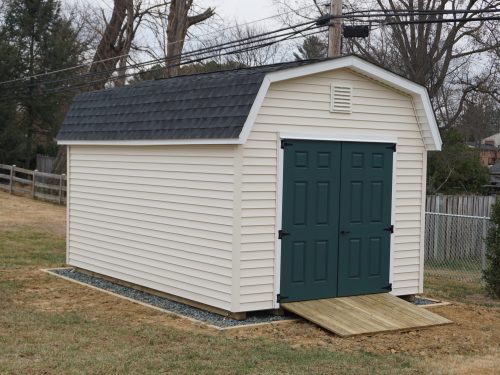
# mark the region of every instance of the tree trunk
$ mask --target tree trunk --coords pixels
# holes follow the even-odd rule
[[[126,28],[133,29],[130,25],[133,20],[133,0],[115,0],[111,18],[107,24],[100,42],[96,50],[89,73],[101,73],[91,78],[91,80],[99,81],[92,85],[94,90],[99,90],[104,88],[106,83],[114,72],[117,63],[120,59],[120,55],[128,53],[128,50],[124,51],[124,46],[130,46],[131,42],[121,40],[126,34],[130,40],[133,36],[123,32],[123,25],[127,18]]]
[[[200,23],[216,14],[212,8],[207,8],[203,13],[192,16],[187,15],[193,4],[193,0],[171,0],[168,17],[166,57],[166,77],[173,77],[178,75],[181,61],[181,56],[188,28],[193,25]]]

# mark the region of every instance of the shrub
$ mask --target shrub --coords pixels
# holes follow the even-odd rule
[[[492,208],[491,221],[492,225],[486,237],[486,267],[483,271],[483,278],[486,283],[486,289],[489,294],[494,297],[500,298],[500,199],[493,204]]]

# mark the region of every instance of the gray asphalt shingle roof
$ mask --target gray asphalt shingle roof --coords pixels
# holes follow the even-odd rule
[[[307,61],[278,64],[260,67],[184,76],[167,79],[140,82],[136,84],[117,88],[80,94],[74,99],[57,137],[58,141],[138,140],[193,139],[238,138],[264,78],[267,73],[311,63],[316,61]]]

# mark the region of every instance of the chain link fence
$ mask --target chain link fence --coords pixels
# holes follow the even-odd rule
[[[426,212],[425,245],[425,269],[426,275],[444,277],[469,283],[481,283],[482,270],[485,266],[485,255],[486,249],[485,240],[490,224],[489,217],[463,215]]]

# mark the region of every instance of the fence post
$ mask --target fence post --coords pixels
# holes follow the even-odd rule
[[[483,231],[482,229],[483,234],[483,238],[481,249],[481,269],[483,272],[486,268],[486,245],[487,229],[487,225],[488,221],[485,217],[483,220]]]
[[[62,195],[63,189],[63,176],[65,176],[65,174],[61,174],[63,175],[60,175],[59,180],[60,178],[59,189],[59,204],[62,204],[62,197],[63,193]]]
[[[32,189],[32,198],[35,199],[36,191],[36,175],[38,171],[38,170],[35,169],[33,172]]]
[[[10,194],[12,194],[13,190],[13,178],[15,174],[15,171],[16,165],[12,165],[10,171],[9,191]]]
[[[439,220],[440,216],[436,214],[433,218],[434,222],[434,226],[433,247],[433,257],[434,261],[438,261],[439,256],[441,252],[440,253],[439,244]],[[440,197],[438,194],[435,198],[435,212],[440,213]]]

